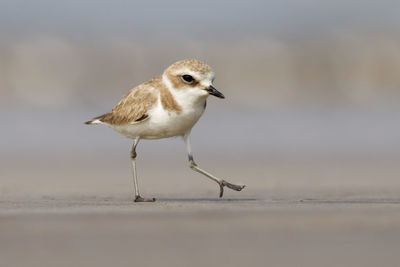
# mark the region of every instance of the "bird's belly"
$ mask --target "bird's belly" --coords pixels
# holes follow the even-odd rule
[[[200,108],[202,109],[196,108],[183,111],[179,114],[175,112],[170,112],[163,110],[156,110],[149,115],[149,119],[145,121],[136,124],[124,125],[113,127],[116,131],[125,136],[129,138],[134,138],[139,136],[143,139],[158,139],[171,137],[176,136],[180,136],[189,131],[199,119],[204,111],[204,107]]]
[[[201,110],[197,109],[193,109],[184,111],[179,114],[172,112],[164,112],[164,114],[155,115],[149,119],[149,129],[141,138],[148,139],[155,139],[171,137],[176,136],[180,136],[189,131],[195,124],[199,119],[203,113],[204,109]]]

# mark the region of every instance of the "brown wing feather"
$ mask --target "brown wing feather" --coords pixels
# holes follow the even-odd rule
[[[128,124],[145,120],[148,116],[147,111],[151,109],[156,102],[158,97],[157,90],[152,86],[156,79],[150,81],[142,84],[130,90],[118,104],[108,113],[102,116],[100,116],[99,120],[105,123],[113,125],[119,125]]]

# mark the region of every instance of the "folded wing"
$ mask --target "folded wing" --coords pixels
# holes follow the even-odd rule
[[[149,118],[148,111],[156,104],[158,96],[157,92],[152,85],[152,81],[148,82],[140,85],[130,90],[124,97],[110,112],[92,119],[91,121],[86,122],[86,124],[90,124],[103,123],[111,125],[123,125],[141,122]]]

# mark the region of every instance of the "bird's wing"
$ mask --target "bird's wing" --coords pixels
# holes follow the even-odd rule
[[[145,120],[149,117],[148,112],[156,103],[158,98],[158,94],[156,89],[152,85],[153,81],[149,81],[138,86],[130,90],[124,97],[110,112],[99,117],[97,119],[102,122],[112,125],[120,125],[136,123],[141,122]]]

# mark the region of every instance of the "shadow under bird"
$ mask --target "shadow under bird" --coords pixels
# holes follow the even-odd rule
[[[121,134],[134,140],[130,155],[131,156],[135,195],[134,202],[153,202],[156,198],[144,198],[140,195],[137,180],[135,159],[137,155],[136,148],[140,139],[157,139],[182,136],[186,146],[190,168],[204,175],[218,184],[220,188],[219,197],[223,197],[224,186],[240,192],[245,186],[230,183],[211,174],[198,167],[194,160],[190,144],[190,133],[192,128],[202,115],[206,107],[206,101],[209,94],[224,99],[223,94],[213,87],[212,83],[215,75],[211,68],[203,62],[192,59],[186,59],[173,64],[164,71],[162,75],[144,83],[130,90],[124,97],[110,112],[92,119],[84,124],[105,124]]]

